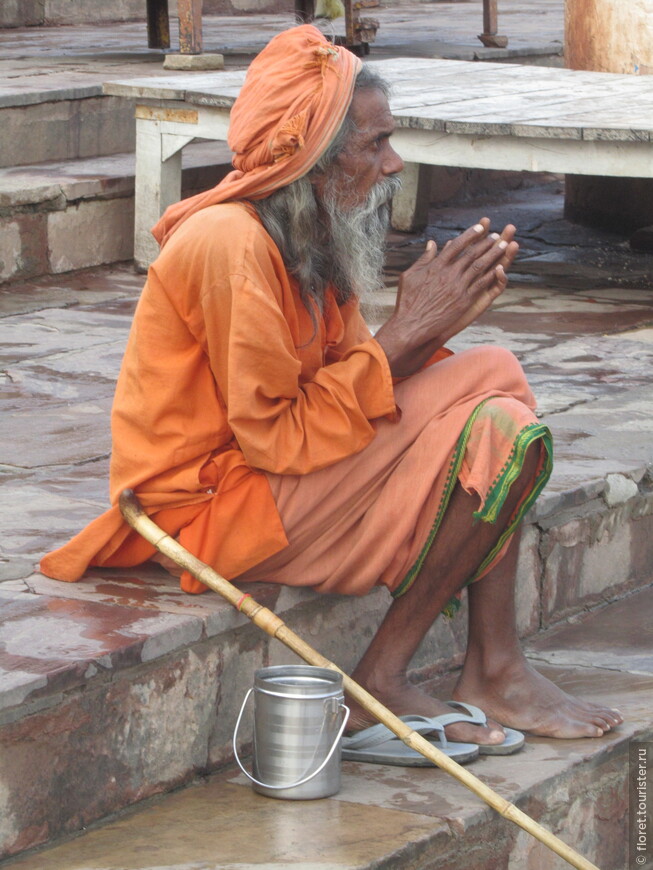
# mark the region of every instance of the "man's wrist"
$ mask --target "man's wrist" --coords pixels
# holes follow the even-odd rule
[[[393,335],[389,329],[384,334],[383,327],[374,337],[386,355],[392,376],[396,378],[402,378],[412,375],[422,367],[435,352],[443,346],[445,342],[439,336],[418,347],[408,346],[403,338]]]

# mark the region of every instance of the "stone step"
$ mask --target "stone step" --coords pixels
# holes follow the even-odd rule
[[[49,274],[58,274],[93,266],[133,259],[134,229],[134,153],[122,153],[110,156],[50,162],[10,169],[0,169],[0,282],[31,278]],[[225,142],[198,142],[187,146],[183,154],[182,192],[185,197],[213,186],[231,170],[231,154]]]
[[[103,83],[111,79],[162,75],[166,52],[148,48],[144,23],[132,23],[115,29],[61,27],[51,38],[47,28],[0,31],[0,127],[3,131],[3,147],[0,154],[0,167],[11,168],[51,161],[91,158],[133,151],[135,146],[134,103],[123,98],[103,95]],[[238,56],[229,60],[231,66],[246,65],[246,57]],[[182,74],[171,70],[166,72],[173,76]]]
[[[169,870],[294,867],[316,870],[375,870],[379,868],[504,870],[531,867],[559,870],[569,865],[445,773],[431,768],[407,768],[343,762],[340,792],[318,801],[275,800],[256,794],[233,764],[214,776],[196,778],[189,787],[145,804],[84,832],[95,809],[109,807],[119,790],[131,789],[135,799],[153,793],[138,789],[135,771],[149,771],[178,784],[184,762],[195,764],[195,773],[206,772],[204,743],[212,741],[214,751],[231,737],[233,714],[218,717],[218,727],[210,734],[196,726],[201,707],[225,711],[229,699],[236,706],[251,683],[257,640],[251,628],[234,626],[239,616],[205,610],[204,631],[209,634],[230,622],[235,630],[225,657],[209,652],[208,637],[190,646],[183,662],[168,656],[168,668],[141,665],[141,679],[132,683],[132,698],[142,709],[152,704],[150,728],[139,715],[130,729],[124,715],[125,683],[117,673],[111,681],[109,655],[101,659],[107,696],[105,716],[93,714],[93,697],[68,685],[68,707],[64,715],[43,721],[43,712],[31,716],[29,749],[6,756],[12,776],[24,775],[5,816],[5,830],[14,823],[21,804],[26,814],[29,796],[44,806],[49,788],[56,787],[60,818],[75,813],[67,829],[77,837],[42,851],[30,852],[9,863],[13,870],[87,870],[91,867],[130,870],[165,867]],[[638,797],[630,781],[637,759],[650,752],[653,728],[650,700],[653,683],[653,588],[649,588],[528,640],[527,653],[537,668],[564,689],[592,700],[617,706],[626,717],[623,726],[599,739],[560,740],[528,737],[524,749],[515,756],[478,758],[467,769],[504,799],[510,801],[602,870],[624,870],[635,832],[630,827]],[[99,621],[91,619],[92,631],[69,634],[69,648],[96,644]],[[85,732],[89,744],[84,751],[63,750],[63,733]],[[441,697],[449,696],[455,674],[430,683],[429,687]],[[148,601],[141,585],[133,584],[122,600],[133,596],[146,614]],[[150,615],[132,624],[133,635],[163,618]],[[60,619],[69,626],[69,609],[60,607]],[[103,732],[99,719],[113,719],[113,726]],[[173,633],[171,596],[165,606]],[[192,634],[191,617],[186,609],[186,634]],[[270,649],[272,661],[290,661]],[[87,781],[83,768],[93,765],[94,774]],[[352,612],[346,635],[356,630]],[[25,832],[24,846],[39,826]],[[179,638],[184,617],[177,611]],[[184,688],[173,674],[186,676]],[[216,676],[223,672],[219,691]]]
[[[73,833],[132,804],[186,784],[230,763],[232,730],[240,702],[257,666],[292,661],[292,656],[213,595],[185,597],[174,581],[157,568],[90,572],[79,584],[63,584],[33,573],[40,555],[62,542],[105,509],[110,438],[107,415],[130,321],[143,279],[129,268],[112,266],[5,286],[0,292],[0,340],[5,400],[1,419],[3,494],[0,512],[3,535],[0,569],[0,656],[0,751],[3,788],[0,855],[8,856]],[[538,635],[568,619],[573,626],[587,611],[648,586],[653,562],[653,492],[650,415],[653,345],[637,327],[650,323],[652,302],[647,290],[603,289],[564,292],[510,286],[495,309],[456,340],[455,349],[496,340],[520,354],[556,443],[556,465],[552,479],[526,520],[519,565],[517,612],[520,633],[539,657]],[[318,650],[348,671],[361,655],[389,602],[384,590],[362,599],[319,597],[307,591],[258,586],[254,594]],[[458,616],[437,623],[414,660],[415,679],[427,679],[461,663],[465,640],[465,605]],[[580,653],[554,653],[550,662],[565,668],[581,662]],[[625,640],[638,635],[621,623]],[[614,676],[617,654],[605,666]]]
[[[0,166],[10,169],[48,161],[59,161],[79,158],[84,159],[133,151],[135,146],[135,127],[133,105],[123,99],[102,95],[102,83],[90,81],[81,74],[76,82],[73,74],[55,74],[48,75],[48,87],[0,94],[0,125],[4,132]]]

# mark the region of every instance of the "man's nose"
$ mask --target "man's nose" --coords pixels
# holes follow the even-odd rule
[[[402,171],[404,167],[404,161],[390,144],[389,147],[389,152],[383,166],[383,171],[385,176],[395,175]]]

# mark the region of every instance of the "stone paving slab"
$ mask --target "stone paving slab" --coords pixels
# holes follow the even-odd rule
[[[21,704],[27,697],[38,702],[41,693],[55,694],[82,685],[101,670],[106,672],[135,662],[144,663],[197,640],[202,636],[201,619],[117,605],[109,607],[95,601],[83,601],[24,593],[20,595],[5,594],[0,590],[3,618],[0,640],[3,649],[1,665],[2,695],[0,699],[0,710],[4,711]]]
[[[2,630],[6,639],[2,737],[12,749],[11,783],[23,782],[25,795],[41,794],[37,803],[18,800],[14,787],[2,835],[14,851],[65,833],[134,802],[188,783],[198,771],[212,770],[230,760],[230,733],[244,683],[264,664],[288,661],[288,652],[270,642],[215,596],[188,597],[159,568],[92,572],[79,584],[58,583],[33,573],[39,556],[74,533],[107,506],[108,408],[131,315],[144,279],[124,265],[14,285],[0,292],[0,344],[4,344],[2,443],[3,500],[0,509],[4,534],[0,559]],[[653,298],[646,287],[622,289],[585,284],[584,289],[523,285],[517,279],[492,312],[452,344],[457,349],[486,340],[514,348],[535,385],[544,418],[555,431],[557,460],[555,475],[528,519],[520,555],[518,608],[520,632],[531,639],[537,630],[650,582],[653,512],[650,416],[651,341],[637,339],[640,325],[646,335],[653,316]],[[384,590],[362,600],[319,599],[310,592],[261,586],[254,593],[325,654],[350,670],[388,605]],[[446,670],[460,662],[465,646],[465,606],[459,619],[438,622],[414,663],[418,677]],[[38,751],[59,759],[48,775],[71,790],[65,804],[54,808],[35,778],[30,753],[34,733],[48,734],[37,742]],[[561,664],[554,676],[574,681],[588,677],[570,652],[533,651],[544,667]],[[411,261],[424,241],[401,237],[390,253],[396,270]],[[626,685],[650,689],[650,678],[640,655]],[[402,796],[384,811],[405,810],[417,785],[411,773]],[[560,807],[555,788],[529,782],[524,794],[544,789],[544,803]],[[606,757],[595,784],[612,782],[615,775]],[[380,302],[387,308],[393,299],[392,278]],[[434,839],[409,835],[428,852]],[[194,735],[180,754],[179,734]],[[411,860],[421,861],[421,846],[412,845]],[[507,838],[502,849],[527,848]],[[440,855],[445,856],[451,840],[445,835]],[[529,192],[536,209],[538,191]],[[584,754],[578,771],[590,762]]]
[[[548,631],[545,635],[529,643],[529,654],[532,659],[559,668],[593,668],[598,658],[603,670],[613,672],[604,674],[610,694],[617,692],[621,672],[627,671],[631,674],[649,677],[653,676],[653,621],[649,618],[653,610],[653,591],[649,589],[597,610],[590,619],[580,616]]]
[[[242,773],[231,769],[122,816],[64,844],[6,863],[17,870],[149,870],[163,867],[183,870],[294,866],[311,870],[352,870],[356,868],[460,868],[460,858],[478,870],[535,867],[551,870],[568,866],[515,826],[499,817],[470,792],[441,771],[425,768],[405,768],[344,762],[340,792],[321,801],[277,801],[255,794]],[[605,870],[623,870],[627,840],[627,755],[629,742],[650,740],[653,735],[650,700],[653,684],[653,635],[648,615],[653,605],[653,588],[579,619],[530,643],[528,653],[538,668],[568,691],[618,706],[627,718],[623,727],[599,740],[552,740],[528,737],[524,751],[514,756],[477,759],[468,769],[499,794],[516,804]],[[427,684],[429,689],[446,697],[454,679],[450,676]]]

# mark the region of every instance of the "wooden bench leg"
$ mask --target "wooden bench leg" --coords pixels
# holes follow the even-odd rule
[[[170,48],[170,37],[168,7],[168,0],[147,0],[147,20],[148,46],[151,48]]]
[[[398,194],[393,198],[391,223],[393,228],[400,231],[409,232],[419,231],[427,225],[430,200],[430,195],[432,167],[424,164],[407,163],[401,174],[402,187]]]
[[[177,0],[179,19],[179,28],[180,50],[181,54],[200,54],[202,51],[202,0]]]
[[[491,47],[506,48],[509,39],[505,36],[498,35],[498,19],[497,0],[483,0],[483,33],[478,37],[485,47]]]

